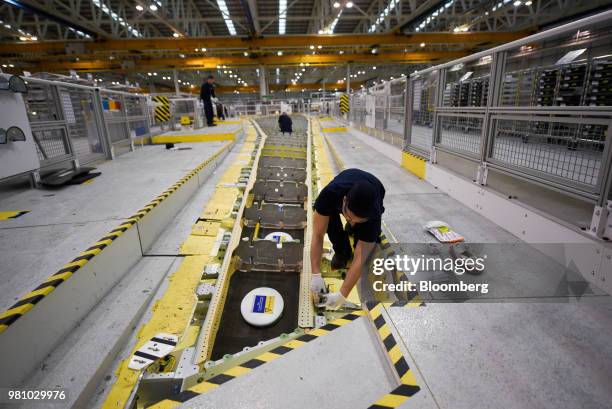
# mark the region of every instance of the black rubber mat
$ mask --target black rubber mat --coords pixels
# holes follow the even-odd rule
[[[90,172],[97,168],[91,167],[80,167],[76,169],[65,169],[59,170],[53,173],[46,175],[41,178],[41,184],[48,186],[60,186],[65,184],[75,177],[81,176]]]
[[[289,333],[296,329],[298,324],[299,288],[299,273],[285,273],[254,271],[246,272],[236,271],[230,280],[228,292],[219,327],[213,347],[211,359],[216,360],[220,359],[226,354],[232,354],[242,351],[244,347],[257,345],[261,341],[272,339],[283,333]],[[252,326],[244,321],[240,311],[240,306],[243,298],[249,291],[259,287],[269,287],[278,291],[284,299],[284,309],[281,318],[273,325],[261,328]]]
[[[85,174],[74,177],[65,184],[73,185],[76,185],[81,184],[85,182],[101,175],[101,172],[91,172],[86,174]]]

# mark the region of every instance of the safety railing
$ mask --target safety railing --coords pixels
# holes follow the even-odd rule
[[[196,98],[169,98],[170,114],[171,115],[170,122],[170,127],[174,130],[179,129],[181,125],[189,125],[196,129],[202,128],[204,126],[203,119],[203,110],[200,104],[200,100]]]
[[[81,163],[86,163],[105,157],[104,135],[100,132],[101,124],[101,112],[97,109],[97,96],[94,88],[73,84],[56,82],[32,78],[27,78],[28,93],[24,95],[24,101],[42,169],[66,161],[77,160]]]
[[[591,230],[600,237],[606,229],[605,223],[597,224],[596,217],[609,203],[612,180],[611,167],[612,93],[607,85],[612,79],[612,62],[609,38],[612,34],[612,10],[548,30],[520,40],[412,74],[406,92],[406,131],[404,149],[435,162],[440,160],[440,152],[445,160],[444,167],[471,169],[471,177],[479,184],[489,184],[488,174],[494,171],[496,183],[517,186],[538,186],[546,189],[533,189],[542,197],[531,196],[530,200],[546,210],[550,205],[548,195],[568,195],[594,207]],[[576,217],[567,216],[570,222],[580,224]]]
[[[42,169],[72,161],[76,163],[85,164],[111,157],[131,148],[133,139],[150,136],[151,126],[149,108],[146,97],[141,95],[58,81],[29,77],[26,81],[29,93],[24,94],[24,101]]]

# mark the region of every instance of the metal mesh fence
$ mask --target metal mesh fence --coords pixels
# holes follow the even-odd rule
[[[429,151],[432,143],[433,135],[433,127],[435,103],[435,95],[436,87],[433,76],[425,78],[420,78],[413,81],[411,90],[412,94],[412,103],[411,112],[412,116],[411,131],[411,145]]]
[[[43,161],[61,158],[70,155],[70,150],[66,130],[63,128],[55,128],[57,129],[32,130],[33,136],[36,143],[36,147],[39,159],[39,160]]]
[[[389,98],[389,117],[386,129],[399,135],[404,135],[405,115],[405,96],[403,93],[399,95],[391,95]]]
[[[147,121],[143,119],[143,120],[130,121],[129,124],[130,131],[132,131],[135,137],[140,137],[146,135],[148,132]]]
[[[125,96],[124,99],[126,107],[125,107],[127,115],[132,117],[135,116],[144,116],[146,109],[146,103],[145,99],[139,96]]]
[[[375,100],[375,128],[382,130],[386,128],[387,118],[386,119],[387,99],[387,95],[376,95]]]
[[[28,93],[24,95],[24,100],[30,123],[33,123],[47,121],[57,121],[62,119],[61,111],[59,106],[54,88],[54,86],[45,84],[40,84],[30,81],[28,85]]]
[[[570,181],[593,186],[597,185],[608,127],[597,123],[576,123],[546,119],[535,121],[511,119],[495,119],[493,130],[493,144],[491,154],[491,158],[514,166],[532,170]]]
[[[95,157],[103,155],[103,147],[101,138],[95,116],[94,109],[95,100],[93,91],[78,89],[61,89],[59,90],[64,109],[68,129],[74,152],[73,152],[81,162],[86,162],[95,158]]]
[[[114,123],[108,123],[107,126],[109,134],[110,139],[112,143],[119,142],[125,140],[129,138],[126,127],[124,122],[116,122]]]
[[[440,115],[439,118],[440,124],[439,135],[437,139],[437,145],[470,154],[479,156],[482,142],[482,136],[483,118],[479,117],[469,117],[467,113],[460,116]]]

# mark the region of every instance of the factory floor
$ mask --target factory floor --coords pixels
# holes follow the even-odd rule
[[[597,299],[575,303],[483,303],[441,304],[431,303],[419,308],[387,307],[385,314],[421,389],[400,407],[405,408],[608,408],[612,398],[612,302]],[[107,232],[202,161],[215,153],[225,142],[192,143],[193,150],[168,152],[162,146],[148,146],[97,167],[103,174],[88,185],[72,186],[60,191],[26,190],[0,196],[0,210],[32,210],[18,219],[0,223],[0,277],[3,281],[0,306],[4,308],[87,246]],[[105,398],[119,361],[127,357],[134,345],[134,332],[148,319],[148,307],[165,291],[165,277],[178,267],[178,248],[209,199],[221,174],[236,158],[239,142],[207,182],[199,189],[145,256],[50,357],[32,378],[29,387],[67,387],[71,403],[81,407],[99,407]],[[356,408],[369,405],[377,396],[395,387],[393,380],[365,320],[358,320],[238,379],[186,403],[184,407],[289,407],[300,401],[304,407]],[[428,220],[443,219],[471,242],[496,243],[518,243],[520,239],[400,167],[401,153],[396,147],[354,130],[326,135],[346,168],[357,167],[374,173],[386,186],[384,229],[391,241],[409,243],[434,241],[421,227]],[[121,348],[113,351],[114,359],[103,362],[102,354],[108,339],[123,339]],[[80,402],[78,394],[93,396],[93,400]],[[280,388],[290,388],[278,398]]]
[[[31,290],[73,258],[133,214],[191,170],[218,151],[226,142],[205,142],[179,145],[193,148],[189,150],[166,150],[163,145],[136,146],[136,150],[119,156],[114,160],[104,162],[96,166],[101,175],[84,184],[52,188],[31,189],[26,182],[3,187],[0,191],[0,211],[25,210],[30,212],[18,218],[0,221],[0,280],[3,290],[0,294],[0,310],[4,310],[13,304],[17,298]]]
[[[388,313],[424,384],[420,393],[431,395],[436,407],[455,409],[489,407],[520,408],[608,408],[612,397],[612,347],[608,341],[612,335],[612,303],[606,298],[595,298],[577,303],[551,303],[545,298],[527,303],[502,303],[429,304],[420,308],[388,307]],[[520,240],[424,181],[410,174],[399,165],[400,151],[391,145],[359,132],[328,134],[329,140],[346,168],[356,167],[368,170],[377,176],[386,187],[384,222],[386,230],[400,243],[430,242],[433,238],[421,228],[426,221],[440,219],[445,221],[472,243],[512,243]],[[415,407],[409,399],[402,407]]]

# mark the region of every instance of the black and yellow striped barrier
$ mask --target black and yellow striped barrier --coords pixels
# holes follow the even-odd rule
[[[155,121],[158,123],[168,122],[171,118],[170,109],[170,103],[168,98],[164,96],[156,96],[152,98],[155,103],[162,104],[155,107]]]
[[[311,341],[353,321],[367,314],[365,311],[355,311],[332,321],[323,326],[310,331],[301,336],[245,362],[237,366],[231,368],[172,397],[165,399],[147,408],[164,409],[172,408],[191,399],[201,395],[220,386],[265,364],[281,357],[287,353],[302,346]]]
[[[158,196],[116,228],[111,231],[68,263],[33,290],[23,296],[19,300],[0,315],[0,333],[4,332],[11,325],[33,308],[37,304],[73,275],[93,258],[134,225],[148,213],[183,185],[195,176],[210,163],[231,147],[234,143],[229,143],[187,174],[177,182]]]
[[[396,408],[420,391],[417,381],[402,353],[401,349],[397,343],[389,325],[386,321],[383,312],[384,306],[380,303],[368,304],[368,312],[369,316],[377,330],[377,334],[385,349],[387,354],[400,381],[400,385],[382,397],[369,407],[369,409],[383,409]]]
[[[347,94],[342,94],[340,98],[340,111],[343,113],[347,113],[350,111],[349,102],[349,98]]]

